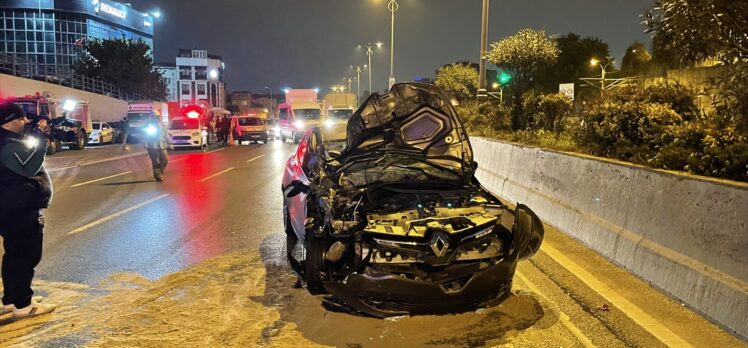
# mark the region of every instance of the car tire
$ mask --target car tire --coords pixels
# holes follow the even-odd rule
[[[309,292],[314,295],[323,294],[327,292],[324,286],[325,281],[329,278],[330,270],[329,262],[325,258],[325,254],[329,246],[326,239],[315,236],[314,233],[307,232],[305,240],[306,254],[306,259],[304,263],[305,273],[305,281]]]
[[[292,137],[294,144],[298,144],[300,141],[301,140],[300,137],[297,137],[296,133],[292,133]]]
[[[103,136],[99,136],[98,143],[98,145],[102,145],[104,144],[103,141]]]
[[[58,150],[56,146],[55,145],[55,141],[51,140],[52,139],[47,139],[47,146],[46,155],[54,155],[57,151]]]
[[[86,138],[84,134],[82,132],[78,132],[76,142],[69,145],[70,149],[75,150],[83,150],[85,147],[86,142]]]
[[[281,132],[280,138],[283,143],[287,142],[286,141],[286,139],[285,134],[284,134]]]

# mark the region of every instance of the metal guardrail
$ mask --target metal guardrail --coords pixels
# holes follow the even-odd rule
[[[55,65],[51,65],[29,62],[25,59],[13,54],[6,54],[0,53],[0,73],[42,81],[102,95],[127,101],[150,99],[140,94],[131,92],[122,89],[111,83],[101,80],[78,75],[70,73],[66,76],[59,71]]]

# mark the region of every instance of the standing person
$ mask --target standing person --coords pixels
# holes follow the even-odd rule
[[[4,253],[2,263],[3,294],[0,316],[11,312],[14,320],[49,313],[55,310],[56,306],[48,304],[32,303],[33,290],[31,286],[36,267],[41,260],[44,222],[42,210],[48,207],[52,197],[52,183],[43,166],[46,149],[46,140],[41,137],[32,136],[26,126],[30,123],[22,107],[15,104],[7,102],[0,104],[0,234],[3,238]],[[40,119],[37,126],[42,129],[47,128],[46,120]]]
[[[133,129],[127,126],[128,131],[123,142],[122,148],[123,152],[127,146],[127,138],[129,133],[137,132],[137,139],[141,141],[146,149],[152,165],[154,179],[157,181],[163,181],[163,177],[168,161],[168,144],[167,133],[163,124],[158,117],[150,117],[145,125],[141,128],[137,128]]]
[[[163,181],[163,177],[165,169],[168,163],[168,141],[166,131],[162,122],[157,118],[149,121],[145,129],[146,137],[144,140],[144,145],[147,151],[152,164],[154,178],[158,181]]]
[[[228,143],[229,136],[230,120],[226,115],[222,115],[220,121],[220,128],[221,138],[224,145],[227,145]]]

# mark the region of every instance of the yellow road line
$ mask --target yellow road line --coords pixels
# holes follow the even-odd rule
[[[81,227],[75,229],[67,233],[67,235],[71,235],[79,233],[87,230],[91,228],[113,219],[128,213],[149,204],[169,196],[169,194],[163,194],[156,197],[126,209],[95,221]]]
[[[48,169],[47,172],[51,172],[80,167],[85,166],[117,160],[132,157],[140,156],[146,154],[146,152],[140,152],[116,157],[100,160],[88,162],[80,163],[63,167],[57,168]]]
[[[225,150],[227,148],[225,147],[221,148],[218,149],[205,152],[207,154],[216,152]]]
[[[253,158],[246,161],[248,163],[249,163],[265,156],[266,155],[260,155],[258,156]]]
[[[109,179],[120,176],[126,175],[134,172],[132,171],[128,171],[121,173],[112,175],[93,180],[88,181],[77,184],[71,186],[71,188],[77,187],[93,183]]]
[[[203,182],[218,176],[235,169],[235,167],[231,167],[229,168],[224,170],[209,176],[199,180],[196,182]]]
[[[597,347],[575,324],[571,321],[569,316],[564,312],[559,309],[559,317],[560,321],[579,341],[583,346],[590,348]],[[538,295],[548,302],[551,303],[550,299],[544,295],[538,287],[531,283],[529,279],[523,275],[521,271],[517,270],[514,276],[518,278],[529,288],[529,290]]]
[[[604,298],[610,303],[619,309],[627,316],[637,324],[653,335],[657,339],[669,347],[693,347],[687,341],[673,332],[639,307],[629,301],[585,269],[567,257],[558,250],[546,243],[542,245],[541,250],[544,252],[556,262],[566,269]]]

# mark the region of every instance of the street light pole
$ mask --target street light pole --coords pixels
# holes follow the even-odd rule
[[[391,50],[390,59],[390,72],[388,84],[388,90],[394,82],[395,79],[394,74],[394,55],[395,47],[394,42],[395,14],[398,10],[399,6],[396,0],[390,0],[387,6],[388,9],[391,13],[391,41],[390,52]]]
[[[590,64],[593,66],[598,65],[601,69],[601,87],[600,85],[601,92],[601,96],[603,96],[605,90],[606,70],[607,66],[611,64],[612,60],[609,61],[604,65],[597,59],[594,58],[590,60]]]
[[[371,42],[367,44],[367,49],[366,54],[368,57],[368,67],[369,87],[369,93],[372,93],[372,68],[371,57],[373,54]]]
[[[357,78],[356,76],[357,84],[357,98],[358,100],[361,96],[360,91],[360,74],[361,70],[360,66],[356,66],[356,70]]]
[[[486,83],[487,46],[488,36],[488,28],[489,6],[489,0],[483,0],[482,9],[481,43],[480,54],[479,79],[479,83],[477,97],[482,98],[487,96]]]
[[[274,105],[273,96],[273,89],[267,86],[264,87],[264,88],[269,90],[270,94],[270,114],[271,118],[274,118],[273,103]]]

